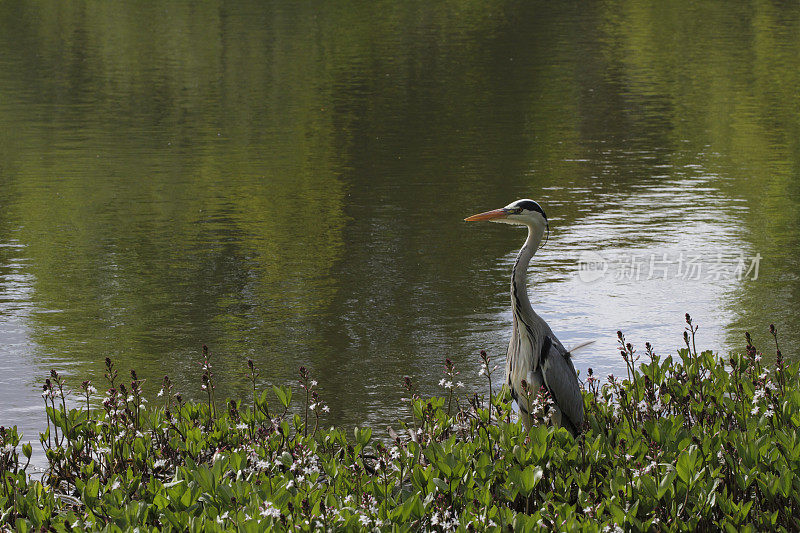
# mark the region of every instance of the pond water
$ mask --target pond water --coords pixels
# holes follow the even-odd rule
[[[247,397],[246,359],[253,358],[265,383],[294,383],[299,365],[308,365],[331,409],[327,423],[386,425],[406,418],[401,378],[411,376],[424,394],[439,393],[445,356],[455,361],[466,394],[487,389],[477,372],[478,351],[485,348],[501,364],[510,332],[509,275],[524,233],[504,225],[463,223],[463,217],[527,197],[539,200],[550,217],[550,239],[530,265],[531,302],[567,346],[595,339],[575,360],[581,373],[625,373],[615,345],[618,328],[641,350],[647,340],[662,354],[681,347],[686,311],[699,323],[698,344],[723,353],[742,348],[745,329],[769,353],[768,325],[775,322],[788,358],[800,347],[800,247],[800,6],[760,1],[736,3],[632,1],[596,2],[265,2],[75,3],[3,2],[0,6],[0,425],[19,424],[30,439],[44,426],[39,389],[51,367],[64,373],[73,387],[90,378],[102,389],[103,359],[109,355],[123,374],[135,367],[153,396],[167,373],[186,397],[200,397],[200,345],[211,347],[220,396]]]

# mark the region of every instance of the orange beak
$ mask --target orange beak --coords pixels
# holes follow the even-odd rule
[[[497,209],[473,215],[464,219],[466,221],[484,221],[497,219],[501,218],[505,218],[507,214],[506,210],[501,208],[502,209]]]

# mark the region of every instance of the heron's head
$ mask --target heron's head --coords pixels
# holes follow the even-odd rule
[[[513,202],[502,208],[477,214],[466,218],[465,221],[486,221],[503,223],[507,224],[528,226],[534,229],[538,229],[543,230],[548,227],[548,221],[545,213],[541,206],[535,201],[528,199],[522,199]]]

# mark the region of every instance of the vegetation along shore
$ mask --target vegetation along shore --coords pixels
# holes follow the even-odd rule
[[[13,427],[0,429],[0,528],[8,531],[55,530],[225,531],[304,530],[457,531],[490,530],[677,531],[795,531],[800,529],[800,390],[798,363],[785,361],[774,326],[769,328],[775,345],[760,351],[747,334],[743,353],[724,358],[695,348],[695,328],[688,314],[683,348],[671,355],[657,354],[649,344],[637,349],[619,332],[620,355],[628,368],[625,376],[581,376],[586,421],[578,437],[548,423],[550,399],[541,391],[528,390],[522,400],[537,422],[528,433],[518,421],[507,392],[491,388],[499,361],[483,353],[475,359],[486,382],[483,393],[467,393],[451,360],[444,361],[441,397],[420,398],[410,377],[404,380],[412,417],[400,428],[323,429],[325,405],[308,370],[300,368],[298,386],[262,389],[258,369],[247,361],[253,396],[245,401],[215,399],[211,356],[203,350],[203,402],[185,402],[166,377],[149,404],[135,371],[121,375],[109,359],[101,395],[88,380],[75,389],[78,401],[68,401],[66,380],[54,370],[42,388],[49,428],[39,437],[49,464],[44,474],[30,474],[31,447]]]

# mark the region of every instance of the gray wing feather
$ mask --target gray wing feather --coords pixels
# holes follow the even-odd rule
[[[579,433],[584,423],[583,399],[580,390],[576,372],[567,352],[563,348],[560,343],[548,343],[551,347],[546,354],[542,353],[542,372],[545,384],[562,413]]]

